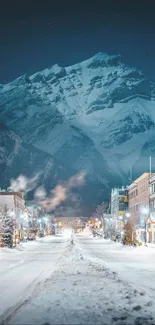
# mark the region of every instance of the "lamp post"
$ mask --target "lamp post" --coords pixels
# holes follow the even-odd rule
[[[38,219],[39,227],[39,232],[41,232],[42,228],[42,222],[41,218]]]
[[[145,241],[145,246],[147,243],[147,221],[146,223],[147,219],[147,216],[149,212],[148,207],[147,209],[146,207],[142,209],[142,212],[145,217],[145,239],[144,237]]]
[[[102,220],[102,233],[105,234],[105,226],[104,213],[102,216],[101,222]]]
[[[46,235],[46,226],[47,228],[48,217],[45,217],[43,218],[44,222],[44,229]]]
[[[109,226],[108,222],[109,222],[108,218],[104,218],[104,230],[105,236],[107,236],[109,231]]]

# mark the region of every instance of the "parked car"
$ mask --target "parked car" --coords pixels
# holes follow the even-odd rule
[[[29,234],[27,238],[28,238],[29,241],[35,240],[36,239],[35,234]]]
[[[40,233],[39,234],[40,239],[41,238],[44,237],[44,233],[42,232]]]
[[[116,241],[121,242],[121,234],[117,234],[116,237]]]

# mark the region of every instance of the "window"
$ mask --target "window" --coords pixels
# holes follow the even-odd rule
[[[154,210],[154,204],[155,202],[151,202],[150,207],[151,212],[155,211]]]
[[[152,193],[150,194],[154,194],[155,192],[155,183],[153,184],[152,185]]]
[[[119,206],[119,211],[124,211],[125,207],[124,203],[120,203]]]

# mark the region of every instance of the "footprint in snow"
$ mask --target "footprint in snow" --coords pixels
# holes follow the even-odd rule
[[[149,307],[153,305],[153,301],[149,301],[149,302],[144,305],[147,306]]]
[[[139,305],[136,306],[135,307],[134,305],[133,310],[138,311],[142,309],[143,308]]]

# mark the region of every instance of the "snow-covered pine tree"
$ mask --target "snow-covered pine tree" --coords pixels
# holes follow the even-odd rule
[[[3,222],[2,224],[3,216],[3,210],[1,206],[0,207],[0,247],[1,247],[5,246],[3,244]]]
[[[133,221],[131,220],[133,219],[129,219],[126,224],[124,230],[125,238],[124,236],[125,244],[128,245],[133,245],[131,244],[135,243],[136,239],[136,234]]]
[[[3,222],[2,220],[3,226],[3,236],[4,246],[11,248],[13,244],[13,221],[12,217],[9,213],[7,206],[4,206],[3,213]]]

